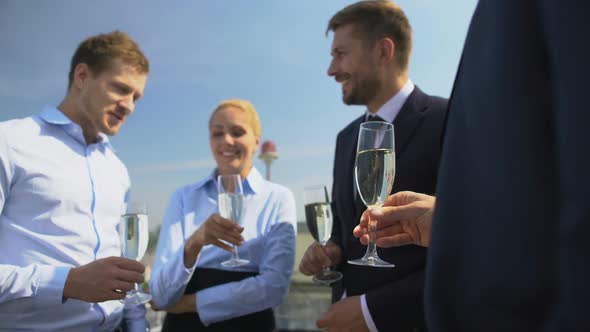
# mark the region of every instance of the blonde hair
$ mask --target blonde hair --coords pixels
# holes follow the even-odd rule
[[[209,121],[209,126],[211,126],[211,121],[216,113],[221,110],[228,107],[234,107],[239,109],[243,111],[247,115],[248,119],[248,123],[253,130],[254,134],[259,139],[261,135],[261,125],[258,114],[255,108],[252,103],[246,100],[240,99],[229,99],[221,102],[215,109],[211,115]]]

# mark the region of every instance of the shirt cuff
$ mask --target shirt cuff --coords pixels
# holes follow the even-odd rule
[[[53,304],[63,304],[63,293],[67,277],[71,269],[70,267],[56,267],[44,265],[37,266],[39,270],[39,276],[36,295],[40,303]]]
[[[362,293],[361,298],[361,307],[365,322],[370,332],[378,332],[367,305],[366,300],[366,295]]]
[[[146,318],[146,307],[143,305],[139,305],[125,304],[124,313],[124,323],[126,327],[123,331],[134,332],[144,332],[149,331],[149,323]]]

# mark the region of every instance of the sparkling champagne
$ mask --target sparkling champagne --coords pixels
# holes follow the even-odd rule
[[[233,221],[236,223],[240,222],[243,211],[244,206],[243,199],[243,195],[236,193],[220,193],[218,196],[218,200],[219,212],[222,217]]]
[[[148,226],[148,218],[147,214],[135,213],[127,214],[122,216],[120,226],[123,229],[119,229],[121,248],[123,256],[130,259],[141,260],[147,249],[149,233]]]
[[[307,226],[314,239],[322,245],[325,245],[331,236],[332,230],[333,220],[329,203],[311,203],[305,205],[305,211]]]
[[[368,149],[357,152],[355,167],[355,172],[358,190],[361,198],[367,207],[380,207],[391,192],[395,173],[395,166],[394,168],[395,157],[394,152],[390,149]]]

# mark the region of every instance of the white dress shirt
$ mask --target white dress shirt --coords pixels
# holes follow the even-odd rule
[[[366,120],[371,115],[379,116],[387,122],[393,123],[393,122],[409,96],[413,91],[415,86],[412,81],[408,79],[408,80],[399,92],[396,94],[388,101],[374,114],[366,112]],[[365,293],[361,297],[361,307],[367,326],[371,332],[377,332],[377,329],[367,305]],[[345,293],[343,297],[347,295]]]
[[[112,331],[120,324],[125,306],[117,300],[94,304],[72,299],[62,302],[64,284],[70,269],[108,256],[121,256],[117,226],[124,208],[130,185],[127,169],[114,153],[106,136],[101,134],[99,143],[87,145],[80,127],[55,108],[47,108],[40,115],[0,123],[0,330],[53,331]],[[145,306],[125,308],[138,324],[131,329],[144,332],[147,326],[144,318]]]

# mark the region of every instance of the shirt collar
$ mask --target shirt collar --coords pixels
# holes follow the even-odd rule
[[[50,124],[61,126],[63,126],[65,131],[69,134],[75,138],[80,141],[81,138],[81,143],[86,144],[85,140],[83,136],[82,128],[76,123],[75,123],[69,118],[60,110],[53,106],[49,106],[44,108],[42,112],[38,115],[41,119]],[[98,133],[99,138],[97,144],[101,144],[115,151],[107,135],[103,133]]]
[[[255,167],[252,167],[248,176],[243,182],[243,186],[244,194],[260,192],[264,186],[264,182],[266,181]],[[195,184],[195,188],[198,189],[207,185],[210,183],[216,186],[217,182],[217,171],[215,168],[209,175],[199,181]]]
[[[376,114],[372,114],[367,111],[365,115],[365,120],[367,120],[370,115],[376,115],[382,118],[386,121],[392,123],[403,106],[409,96],[413,91],[415,86],[412,81],[409,79],[400,90],[389,100],[383,105],[379,109]]]

